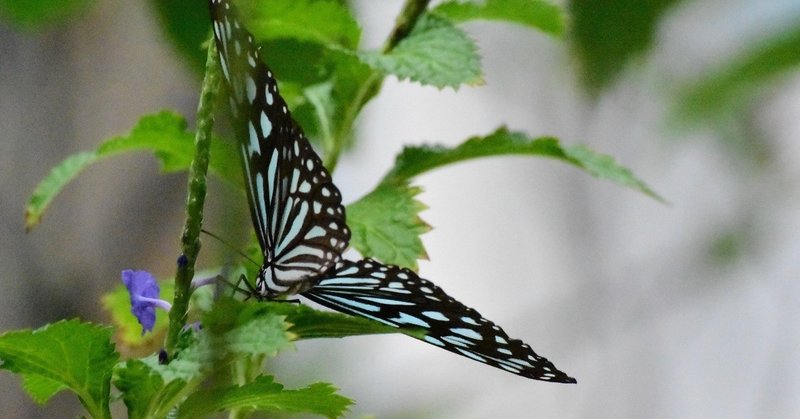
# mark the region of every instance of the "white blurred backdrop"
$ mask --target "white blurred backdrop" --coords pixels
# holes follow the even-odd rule
[[[435,229],[422,237],[431,260],[421,263],[421,274],[497,323],[579,380],[577,385],[558,385],[527,380],[399,335],[299,342],[297,352],[282,354],[270,367],[288,387],[315,380],[332,382],[357,403],[349,416],[374,415],[383,418],[589,418],[794,417],[800,410],[800,285],[800,164],[800,76],[787,76],[757,105],[751,126],[775,155],[764,167],[742,158],[715,130],[674,130],[668,120],[676,86],[740,53],[743,34],[774,34],[800,7],[795,1],[701,0],[681,3],[662,23],[652,52],[637,62],[606,92],[594,101],[580,90],[575,62],[566,43],[520,27],[487,23],[465,25],[481,47],[486,86],[443,91],[388,79],[380,95],[367,106],[359,121],[358,146],[343,158],[334,177],[348,203],[369,191],[386,171],[403,144],[438,143],[454,145],[475,134],[488,134],[502,124],[535,136],[554,135],[567,144],[582,143],[618,159],[671,203],[665,206],[640,193],[589,176],[557,161],[509,156],[462,163],[420,177],[421,199],[430,208],[421,215]],[[39,228],[25,236],[22,221],[25,199],[50,168],[71,153],[91,148],[105,138],[126,132],[142,114],[173,107],[193,119],[198,84],[162,40],[147,3],[106,0],[74,25],[40,35],[25,35],[0,27],[0,330],[37,327],[65,316],[107,322],[97,297],[117,284],[122,268],[146,269],[165,277],[173,273],[182,221],[185,176],[159,176],[154,159],[145,155],[117,157],[87,171],[58,197]],[[82,411],[69,395],[60,395],[43,408],[26,399],[16,376],[0,371],[0,410],[24,417],[76,416]],[[358,1],[366,46],[379,46],[402,3],[398,0],[377,2]],[[733,260],[715,258],[715,247],[725,237],[743,238]],[[228,206],[218,187],[211,189],[211,209]],[[210,214],[208,225],[225,225]],[[248,229],[250,220],[242,212],[241,223]]]

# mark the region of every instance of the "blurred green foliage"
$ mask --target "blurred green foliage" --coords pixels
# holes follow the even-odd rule
[[[42,31],[78,18],[89,11],[91,6],[95,5],[95,0],[0,0],[0,19],[23,30],[32,31]]]
[[[650,48],[659,20],[669,8],[677,4],[680,0],[570,0],[568,8],[572,21],[572,46],[579,60],[582,79],[587,89],[593,94],[597,94],[614,81],[625,68],[631,59],[646,52]]]

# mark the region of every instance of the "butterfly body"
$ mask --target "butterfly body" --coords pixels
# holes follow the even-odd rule
[[[298,125],[293,120],[272,73],[263,62],[251,34],[242,27],[229,0],[210,0],[213,28],[223,74],[227,83],[235,133],[239,141],[251,216],[264,257],[253,292],[258,300],[279,298],[298,294],[334,310],[375,320],[394,327],[421,329],[424,333],[421,340],[452,352],[524,377],[553,382],[574,383],[574,379],[562,372],[520,340],[510,338],[501,328],[447,294],[439,287],[410,270],[372,260],[350,261],[341,257],[351,238],[340,193],[327,170]]]

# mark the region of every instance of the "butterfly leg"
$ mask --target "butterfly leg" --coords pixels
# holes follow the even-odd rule
[[[238,280],[234,283],[230,281],[222,275],[217,275],[214,279],[227,285],[233,290],[231,296],[234,296],[238,292],[244,294],[245,296],[244,300],[248,300],[251,296],[257,295],[256,290],[252,286],[245,275],[241,274]],[[246,285],[241,286],[242,282]]]

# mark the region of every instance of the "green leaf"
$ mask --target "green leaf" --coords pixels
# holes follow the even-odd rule
[[[106,141],[97,148],[96,152],[99,157],[106,157],[133,150],[153,150],[158,158],[162,168],[166,172],[173,172],[186,167],[191,160],[193,149],[193,134],[187,130],[187,124],[184,118],[174,113],[167,111],[162,111],[161,113],[142,117],[131,131],[129,135],[116,137]]]
[[[453,148],[437,145],[407,146],[397,157],[393,167],[384,178],[382,183],[393,183],[406,181],[425,172],[447,165],[471,159],[503,155],[537,155],[558,158],[566,158],[557,139],[546,137],[532,140],[524,134],[508,131],[504,126],[488,136],[478,136],[470,138],[459,146]]]
[[[446,19],[433,15],[425,15],[417,23],[409,35],[388,53],[368,52],[359,53],[359,57],[368,65],[385,73],[396,75],[401,80],[408,79],[441,88],[449,86],[455,88],[463,84],[475,85],[482,83],[480,61],[475,43],[461,30],[457,28]]]
[[[332,0],[241,0],[237,2],[243,22],[257,40],[262,41],[270,39],[289,38],[297,40],[316,43],[329,47],[342,47],[348,49],[355,49],[358,45],[360,37],[360,28],[348,9],[340,2]]]
[[[287,322],[291,324],[289,331],[298,339],[327,338],[338,338],[357,335],[395,333],[401,332],[406,333],[414,329],[397,329],[369,319],[332,312],[315,310],[307,306],[296,304],[289,304],[282,302],[264,303],[260,304],[267,306],[270,312],[284,316]]]
[[[364,103],[360,100],[362,94],[367,100],[373,96],[375,91],[363,91],[367,79],[371,77],[374,71],[352,54],[342,50],[328,49],[316,44],[288,39],[279,39],[262,43],[262,53],[278,80],[280,91],[292,111],[293,116],[310,139],[326,142],[341,138],[348,141],[353,120]]]
[[[55,197],[63,188],[83,170],[99,159],[95,152],[82,152],[70,156],[54,168],[37,186],[28,201],[25,213],[25,228],[29,231],[39,223],[44,212]]]
[[[116,368],[113,383],[120,390],[122,398],[127,408],[128,417],[132,419],[158,417],[165,417],[167,413],[173,409],[177,403],[191,387],[187,387],[187,382],[179,378],[173,378],[170,382],[165,382],[162,373],[167,367],[157,364],[153,367],[147,363],[140,360],[129,360]],[[153,361],[155,357],[149,357],[148,361]]]
[[[550,34],[560,36],[564,34],[566,26],[564,13],[558,6],[542,0],[495,0],[471,1],[449,0],[434,8],[433,13],[439,15],[457,23],[478,19],[504,21],[538,29]]]
[[[694,123],[709,119],[734,115],[743,110],[749,109],[756,102],[752,96],[764,91],[761,88],[800,68],[800,27],[796,24],[791,31],[784,32],[753,47],[740,56],[725,64],[722,69],[707,76],[693,85],[686,87],[676,102],[679,106],[677,114],[683,121]]]
[[[140,360],[128,360],[126,363],[116,369],[113,383],[122,394],[122,398],[127,408],[128,418],[133,419],[152,417],[156,407],[153,402],[155,397],[164,387],[164,382],[160,375]]]
[[[323,144],[330,144],[334,141],[335,129],[334,124],[336,111],[336,105],[333,101],[332,93],[333,87],[333,83],[329,81],[328,82],[317,84],[304,89],[304,94],[314,111],[317,130],[322,139]]]
[[[572,18],[572,37],[573,45],[581,65],[582,76],[588,89],[595,94],[610,84],[634,57],[647,51],[650,47],[660,19],[670,7],[680,2],[680,0],[619,0],[605,1],[583,0],[569,0],[569,11]]]
[[[193,157],[194,147],[194,133],[187,131],[186,119],[169,111],[163,111],[159,113],[142,117],[128,136],[113,137],[102,144],[94,151],[79,153],[69,157],[57,166],[41,181],[32,194],[26,207],[25,218],[26,229],[30,230],[39,223],[43,214],[52,201],[63,188],[82,171],[92,164],[103,159],[125,152],[148,150],[152,151],[158,159],[164,172],[172,172],[188,168]],[[241,176],[236,151],[230,144],[219,141],[213,141],[211,151],[211,169],[223,178],[235,184],[241,183]]]
[[[123,400],[128,407],[130,416],[146,418],[155,417],[167,417],[177,404],[202,383],[213,368],[226,368],[228,364],[218,362],[217,351],[212,345],[208,333],[201,331],[197,332],[189,328],[181,332],[176,355],[166,364],[161,364],[156,355],[136,360],[130,360],[115,369],[114,384],[121,392]]]
[[[609,180],[640,191],[660,201],[664,201],[643,182],[634,176],[628,169],[617,164],[611,157],[597,153],[584,146],[562,146],[557,139],[548,137],[533,139],[522,133],[509,131],[504,126],[490,135],[481,137],[473,137],[455,148],[439,146],[426,146],[406,147],[396,160],[395,165],[383,180],[381,184],[390,184],[406,181],[420,174],[445,165],[476,158],[505,155],[534,155],[558,159],[579,167],[595,177]]]
[[[95,0],[72,0],[68,1],[60,0],[0,0],[0,18],[25,30],[44,30],[86,14],[95,3]]]
[[[26,374],[22,376],[23,380],[22,385],[28,395],[38,404],[44,404],[54,395],[60,391],[67,388],[62,383],[36,374]]]
[[[227,367],[227,363],[219,363],[216,350],[212,346],[208,333],[196,332],[190,328],[180,333],[176,357],[166,364],[161,364],[156,355],[137,360],[130,360],[115,369],[114,385],[121,391],[123,400],[128,408],[130,418],[168,417],[174,410],[178,403],[199,386],[213,368],[221,369]]]
[[[328,383],[316,383],[304,388],[296,390],[285,390],[283,385],[274,382],[273,376],[260,376],[253,382],[240,386],[232,386],[220,389],[201,390],[191,395],[180,407],[177,414],[178,418],[193,418],[228,409],[239,409],[243,411],[257,411],[273,413],[313,413],[333,418],[341,416],[353,402],[347,398],[336,393],[336,389]]]
[[[642,192],[660,202],[664,203],[667,202],[642,181],[635,176],[630,170],[620,165],[610,156],[598,153],[582,145],[563,147],[563,152],[567,157],[567,161],[574,164],[593,176],[603,179],[609,180],[616,183]]]
[[[330,79],[332,84],[329,110],[330,120],[328,124],[333,132],[333,143],[326,144],[326,153],[334,153],[332,149],[342,149],[351,144],[352,140],[352,131],[354,122],[364,105],[377,94],[380,84],[372,82],[381,78],[380,73],[374,70],[353,55],[332,51],[329,53],[332,66],[332,75]],[[326,165],[330,170],[335,169],[330,165]]]
[[[109,405],[110,381],[113,367],[119,358],[111,341],[111,329],[81,322],[77,320],[64,320],[33,331],[27,330],[8,332],[0,335],[0,367],[25,376],[29,375],[42,377],[27,379],[27,385],[46,386],[34,389],[34,397],[40,398],[55,388],[56,383],[75,392],[86,409],[95,418],[110,418]]]
[[[397,157],[394,166],[373,191],[347,207],[348,223],[352,232],[351,245],[365,256],[374,257],[384,262],[416,269],[416,260],[427,256],[419,236],[431,229],[417,214],[426,207],[414,198],[420,189],[409,186],[410,180],[423,173],[451,164],[477,158],[506,155],[528,155],[555,158],[574,165],[596,177],[609,180],[637,190],[664,203],[664,200],[626,168],[616,163],[611,157],[597,153],[583,146],[562,146],[557,139],[548,137],[533,139],[521,133],[509,131],[504,126],[490,135],[473,137],[456,147],[432,146],[409,146]]]
[[[264,318],[269,319],[268,327],[280,333],[259,331],[253,332],[257,334],[269,333],[274,335],[259,339],[266,341],[273,339],[273,343],[264,342],[270,349],[257,348],[253,350],[263,354],[273,354],[277,350],[287,347],[286,340],[321,338],[334,338],[358,335],[406,332],[372,320],[326,311],[319,311],[303,305],[284,302],[269,302],[263,301],[256,304],[240,301],[230,298],[221,298],[216,303],[212,311],[206,314],[203,320],[204,329],[216,335],[222,336],[252,321]],[[252,346],[257,343],[249,342],[246,346]],[[272,319],[281,319],[280,323]]]
[[[276,356],[279,350],[293,347],[291,341],[295,339],[295,335],[287,331],[290,326],[285,320],[285,316],[279,315],[270,311],[268,306],[260,304],[249,304],[229,298],[223,298],[218,301],[210,312],[204,315],[202,323],[205,329],[218,338],[220,338],[226,352],[237,354]]]
[[[430,230],[430,226],[421,219],[418,214],[427,207],[414,198],[422,189],[410,186],[405,182],[381,183],[372,192],[347,206],[348,224],[352,233],[350,244],[364,256],[376,258],[386,263],[417,269],[417,259],[426,259],[427,255],[419,236]]]
[[[330,60],[330,50],[319,44],[290,38],[283,39],[270,39],[260,43],[261,53],[262,58],[275,75],[281,89],[281,94],[288,103],[293,103],[286,98],[284,84],[290,83],[298,86],[297,93],[303,88],[312,85],[323,82],[331,77]]]
[[[208,0],[172,1],[150,0],[151,5],[160,19],[159,27],[178,52],[182,54],[196,74],[200,74],[204,68],[206,57],[206,51],[201,45],[208,39],[209,25]]]
[[[291,327],[285,322],[283,317],[271,314],[255,318],[229,331],[224,334],[224,340],[229,351],[236,353],[240,353],[250,355],[263,355],[275,357],[281,349],[292,348],[291,340],[295,337],[286,331]]]
[[[204,373],[215,367],[221,367],[214,362],[222,357],[220,355],[224,348],[215,347],[208,333],[203,330],[196,332],[190,328],[186,330],[181,332],[177,353],[174,358],[164,365],[160,364],[158,358],[153,356],[142,359],[151,369],[159,373],[165,383],[171,383],[176,380],[191,383],[203,377]]]
[[[360,29],[344,2],[331,0],[245,0],[238,2],[246,26],[261,43],[263,56],[277,78],[282,95],[292,109],[293,115],[308,136],[314,140],[321,140],[326,151],[349,143],[352,124],[361,106],[373,95],[374,91],[364,91],[365,82],[374,72],[357,58],[353,52],[359,43]]]

